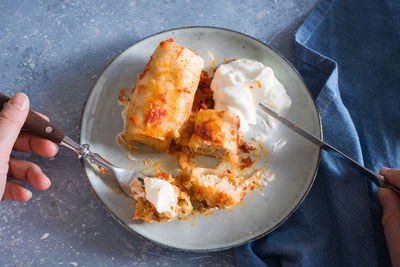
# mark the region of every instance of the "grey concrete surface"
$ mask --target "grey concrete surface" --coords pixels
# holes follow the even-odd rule
[[[17,92],[24,92],[30,97],[32,108],[48,115],[54,124],[65,130],[68,135],[77,140],[80,124],[81,111],[87,94],[95,77],[109,60],[121,50],[149,35],[172,28],[186,26],[218,26],[243,32],[271,45],[293,62],[293,37],[296,30],[316,3],[316,0],[231,1],[202,1],[190,0],[163,1],[107,0],[103,1],[43,0],[26,1],[16,0],[2,0],[0,4],[0,91],[11,96]],[[31,201],[23,204],[7,202],[0,203],[0,266],[117,266],[121,265],[158,266],[231,266],[236,265],[233,250],[209,253],[190,253],[164,248],[139,238],[126,230],[109,215],[92,192],[83,172],[79,161],[71,151],[62,148],[56,157],[47,159],[33,154],[25,155],[18,153],[13,154],[38,163],[53,182],[51,188],[43,193],[34,189]]]

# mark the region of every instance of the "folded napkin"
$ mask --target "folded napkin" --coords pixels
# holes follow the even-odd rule
[[[323,125],[324,139],[377,173],[382,166],[400,168],[400,5],[398,0],[322,0],[307,19],[296,34],[296,63],[298,69],[316,98]],[[237,264],[245,266],[391,266],[381,223],[382,210],[376,194],[377,188],[364,176],[350,167],[333,152],[323,152],[320,168],[315,182],[307,198],[297,211],[281,226],[268,236],[239,248],[235,249]]]

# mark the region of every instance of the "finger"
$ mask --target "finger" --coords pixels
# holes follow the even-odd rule
[[[14,149],[23,152],[34,152],[39,155],[45,157],[52,157],[56,155],[58,151],[58,146],[49,140],[42,138],[36,136],[26,132],[21,132],[16,141],[14,145]]]
[[[400,230],[400,195],[393,191],[387,188],[382,187],[378,191],[378,196],[381,202],[383,207],[383,211],[382,224],[384,228],[385,235],[393,266],[397,266],[396,263],[400,265]]]
[[[31,199],[32,195],[31,191],[25,188],[21,185],[17,183],[9,181],[7,181],[3,198],[2,200],[9,201],[27,202],[27,201]]]
[[[35,136],[26,132],[22,132],[18,137],[14,146],[14,149],[23,152],[34,152],[39,155],[45,157],[52,157],[56,155],[59,149],[57,145],[50,141],[46,139]],[[33,111],[38,115],[45,119],[45,120],[49,121],[49,118],[45,115],[41,113]]]
[[[400,187],[400,169],[399,169],[381,168],[380,173],[382,175],[386,178],[389,183],[397,187]]]
[[[12,149],[14,144],[27,116],[29,108],[29,100],[26,94],[18,93],[8,102],[0,113],[0,161],[7,162]]]
[[[2,198],[5,191],[8,168],[9,168],[8,163],[11,151],[24,122],[27,116],[29,108],[29,98],[24,94],[18,93],[9,100],[0,113],[0,199]]]
[[[42,171],[39,166],[31,162],[17,158],[11,157],[9,162],[10,168],[9,175],[13,178],[21,181],[28,182],[35,188],[39,190],[45,190],[50,187],[51,183],[49,179]]]

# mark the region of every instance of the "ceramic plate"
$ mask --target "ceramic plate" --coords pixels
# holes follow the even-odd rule
[[[147,239],[162,245],[182,250],[205,251],[227,249],[261,237],[271,232],[286,220],[296,209],[304,199],[313,183],[318,168],[321,153],[320,149],[292,132],[283,125],[278,125],[277,131],[271,139],[285,138],[287,145],[277,152],[270,153],[270,147],[266,143],[264,153],[253,168],[263,167],[269,169],[276,175],[276,179],[265,187],[262,192],[251,192],[245,197],[243,202],[230,210],[221,210],[203,215],[190,216],[186,219],[165,223],[137,223],[132,220],[135,208],[133,201],[122,194],[114,180],[108,176],[100,175],[85,161],[84,170],[95,193],[115,219],[128,229]],[[128,168],[135,167],[148,175],[166,168],[172,172],[179,167],[175,158],[168,155],[153,155],[137,153],[128,157],[128,152],[119,146],[116,141],[116,136],[123,128],[122,109],[117,102],[119,90],[123,88],[132,88],[137,77],[142,71],[150,56],[160,42],[172,37],[178,44],[192,49],[205,59],[206,69],[210,67],[210,52],[215,55],[216,62],[215,66],[224,63],[224,59],[246,58],[258,60],[271,67],[277,77],[285,87],[293,102],[290,109],[285,115],[316,136],[322,138],[321,122],[314,100],[298,73],[283,57],[262,42],[240,33],[225,29],[204,27],[195,27],[170,30],[148,37],[125,50],[106,66],[95,82],[89,94],[82,118],[80,142],[90,144],[91,150],[98,153],[118,166]]]

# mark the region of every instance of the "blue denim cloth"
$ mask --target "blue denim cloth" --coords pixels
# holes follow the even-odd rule
[[[316,99],[323,123],[324,139],[377,173],[382,166],[400,168],[400,1],[393,0],[322,0],[307,19],[296,34],[296,65]],[[381,224],[382,209],[376,195],[377,188],[364,176],[347,165],[345,161],[333,152],[323,152],[320,168],[314,185],[305,201],[289,220],[268,236],[235,250],[237,265],[245,266],[390,266],[390,261]]]

